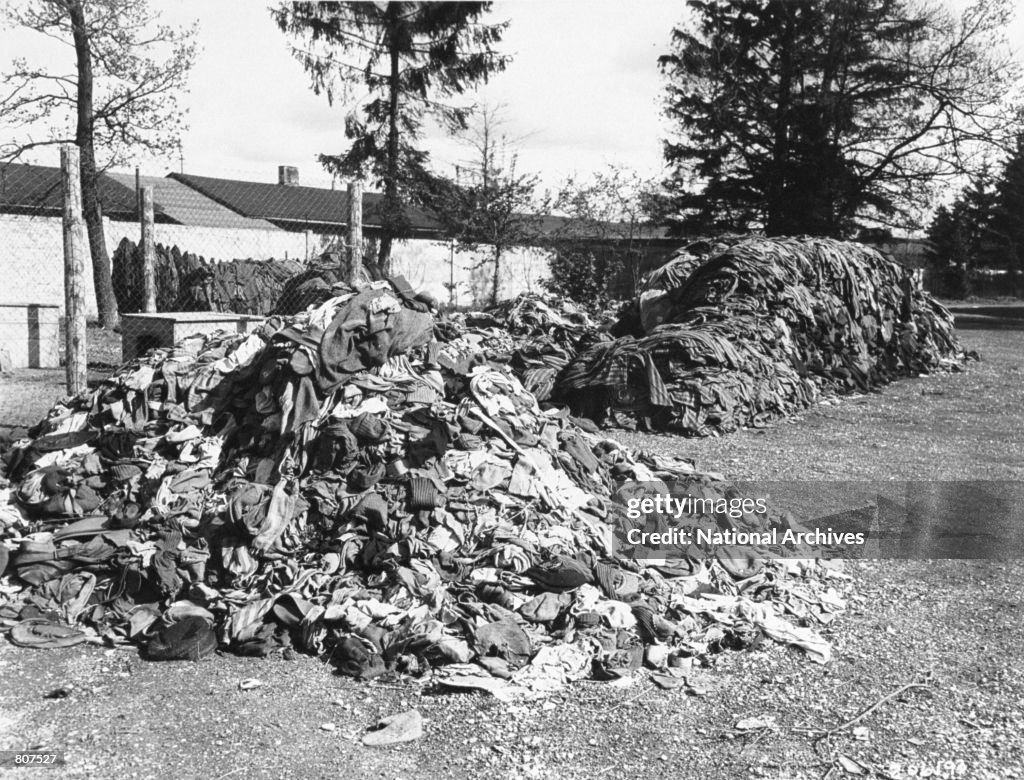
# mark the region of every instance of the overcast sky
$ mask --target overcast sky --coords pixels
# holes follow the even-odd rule
[[[476,96],[480,101],[505,105],[509,134],[520,138],[520,169],[540,173],[549,187],[571,174],[587,175],[609,163],[618,163],[651,177],[661,172],[661,141],[665,134],[660,115],[662,83],[655,61],[668,50],[670,31],[687,13],[682,0],[500,0],[494,3],[491,19],[511,21],[500,51],[514,56],[511,65]],[[330,184],[330,180],[316,161],[316,154],[342,152],[344,106],[329,107],[325,98],[314,96],[300,64],[290,56],[287,38],[272,22],[265,2],[250,0],[153,0],[169,24],[182,25],[198,19],[200,53],[192,73],[190,93],[183,101],[190,109],[190,129],[183,138],[184,170],[188,173],[273,182],[279,163],[298,166],[302,184]],[[0,34],[0,59],[52,50],[54,57],[69,58],[69,49],[45,49],[36,34],[13,31]],[[438,167],[449,166],[466,155],[449,140],[435,133],[426,143]],[[178,160],[142,163],[143,173],[161,175],[180,168]],[[35,161],[53,164],[55,154]],[[1024,29],[1019,18],[1014,30]]]

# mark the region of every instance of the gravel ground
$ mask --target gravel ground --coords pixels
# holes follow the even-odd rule
[[[225,655],[204,663],[145,663],[133,649],[78,648],[35,652],[0,644],[0,748],[21,749],[39,746],[66,750],[67,764],[58,774],[70,777],[183,777],[588,778],[816,778],[845,776],[1003,778],[1024,777],[1024,686],[1020,674],[1024,643],[1024,564],[1017,561],[886,561],[853,564],[858,600],[829,630],[836,657],[826,666],[813,665],[800,652],[768,643],[753,652],[723,654],[694,677],[707,696],[660,690],[641,677],[627,687],[583,682],[545,701],[509,706],[477,694],[438,695],[418,683],[400,680],[361,684],[335,675],[314,658],[248,660]],[[876,394],[814,409],[793,422],[712,440],[615,434],[632,444],[692,457],[698,464],[743,479],[1019,479],[1024,471],[1024,391],[1020,381],[1022,332],[972,330],[961,337],[986,358],[966,373],[907,380]],[[428,720],[422,740],[386,749],[363,748],[358,738],[378,717],[416,706]],[[764,718],[765,728],[739,733],[734,724],[751,716]],[[50,770],[12,770],[11,776],[43,775]],[[257,678],[261,687],[239,690],[245,678]],[[44,698],[59,688],[69,693],[62,699]]]

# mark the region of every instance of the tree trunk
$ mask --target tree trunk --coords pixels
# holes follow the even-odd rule
[[[69,394],[76,394],[85,390],[87,386],[87,341],[84,284],[85,249],[81,240],[82,225],[80,169],[78,148],[69,144],[61,149],[65,306],[65,345],[66,389]]]
[[[401,19],[403,11],[401,3],[391,2],[387,7],[389,56],[390,60],[387,155],[385,190],[384,216],[378,252],[378,265],[383,276],[391,276],[391,259],[390,255],[394,237],[396,224],[400,218],[400,207],[398,192],[399,160],[399,132],[398,125],[400,78],[400,37],[399,26],[403,23]]]
[[[87,229],[98,313],[101,327],[112,328],[118,324],[119,315],[112,283],[111,264],[103,231],[102,210],[98,190],[98,179],[93,141],[93,81],[90,42],[81,1],[70,2],[67,7],[71,22],[77,63],[77,114],[76,143],[80,151],[80,162],[83,214]]]

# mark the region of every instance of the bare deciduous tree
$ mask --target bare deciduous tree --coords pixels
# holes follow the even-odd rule
[[[450,236],[455,239],[460,249],[474,251],[486,246],[489,257],[482,261],[490,270],[490,300],[493,305],[499,301],[505,259],[509,249],[538,242],[542,214],[547,208],[536,198],[539,176],[519,172],[515,141],[503,129],[504,121],[499,108],[485,106],[463,141],[473,157],[459,164],[456,182],[437,177],[432,178],[430,198],[434,211]]]
[[[145,0],[35,0],[7,9],[7,22],[54,40],[68,48],[67,66],[58,69],[21,58],[3,75],[4,87],[0,95],[0,117],[5,128],[0,143],[0,159],[12,160],[30,157],[35,149],[72,142],[79,147],[84,215],[88,234],[98,311],[103,327],[113,327],[119,319],[111,281],[111,265],[103,233],[98,177],[105,168],[128,162],[137,151],[163,156],[179,148],[185,112],[177,102],[195,58],[195,28],[179,31],[159,23],[159,14],[150,10]]]

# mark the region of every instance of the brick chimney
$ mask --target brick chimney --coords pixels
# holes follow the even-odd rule
[[[282,165],[278,167],[278,184],[282,186],[299,186],[299,176],[298,167]]]

